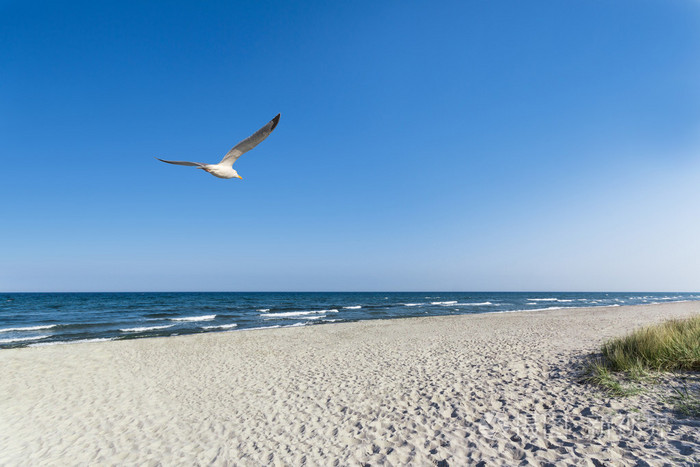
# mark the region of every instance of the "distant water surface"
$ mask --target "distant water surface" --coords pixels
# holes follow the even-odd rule
[[[402,293],[390,292],[368,293],[261,293],[0,293],[0,348],[52,345],[77,342],[115,340],[212,332],[236,332],[259,328],[302,326],[375,319],[554,309],[571,307],[618,306],[700,300],[699,293],[556,293],[422,292]]]

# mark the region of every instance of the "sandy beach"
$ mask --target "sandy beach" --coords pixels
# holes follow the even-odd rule
[[[650,394],[614,400],[579,380],[581,362],[606,339],[625,334],[639,326],[700,313],[700,301],[657,305],[556,310],[371,321],[302,327],[0,350],[0,465],[159,465],[362,465],[676,465],[700,462],[700,432],[698,421],[675,416],[664,402]]]

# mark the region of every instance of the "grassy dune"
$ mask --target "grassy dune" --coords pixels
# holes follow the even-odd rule
[[[611,395],[620,396],[634,395],[645,390],[642,386],[633,383],[648,380],[651,372],[700,372],[700,314],[687,319],[672,320],[656,325],[642,328],[626,336],[609,341],[602,346],[602,357],[593,361],[588,370],[589,375],[588,380],[598,385]],[[685,383],[685,377],[681,376],[682,384],[679,388],[674,388],[669,400],[673,403],[677,410],[687,415],[700,416],[700,394],[697,388],[692,388]]]
[[[615,339],[604,344],[602,351],[605,362],[612,371],[634,372],[644,370],[668,371],[675,370],[700,371],[700,315],[684,320],[671,320],[658,325],[646,327],[638,330],[627,336]]]

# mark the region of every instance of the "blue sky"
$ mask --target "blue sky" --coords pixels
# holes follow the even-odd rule
[[[0,291],[503,290],[700,290],[700,3],[693,1],[633,1],[277,2],[0,2],[0,157]],[[273,135],[234,165],[244,180],[221,180],[191,168],[165,165],[152,158],[217,162],[229,148],[280,112],[283,116]]]

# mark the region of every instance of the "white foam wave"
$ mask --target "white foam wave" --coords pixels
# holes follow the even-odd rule
[[[195,322],[200,321],[208,321],[212,320],[216,317],[215,313],[214,315],[209,315],[197,316],[189,317],[171,318],[171,321]]]
[[[407,303],[403,305],[406,306],[411,307],[416,306],[420,306],[424,304],[421,303]]]
[[[331,309],[327,310],[323,310],[301,311],[290,312],[272,313],[263,313],[259,316],[265,319],[270,319],[283,318],[304,316],[308,315],[317,314],[332,313],[336,313],[339,311],[336,309]]]
[[[53,342],[41,343],[30,344],[29,347],[39,347],[44,346],[59,345],[74,344],[83,343],[102,342],[116,340],[113,338],[96,338],[92,339],[88,339],[69,341],[57,341]]]
[[[8,328],[0,329],[0,333],[4,332],[27,331],[32,331],[50,329],[56,327],[56,325],[40,325],[38,326],[24,327]]]
[[[264,312],[262,313],[268,312],[270,311],[269,307],[268,309],[259,309],[256,311],[260,312]]]
[[[245,331],[262,330],[267,329],[282,328],[286,328],[304,326],[306,325],[306,323],[298,322],[300,323],[296,323],[289,325],[283,325],[285,326],[279,325],[268,326],[249,328],[242,329],[239,331]]]
[[[460,303],[456,303],[456,305],[461,306],[484,306],[495,305],[491,302],[487,301],[488,302],[476,302],[468,303],[470,302]]]
[[[49,335],[39,335],[41,336],[24,337],[20,338],[16,338],[0,339],[0,344],[4,344],[16,342],[23,342],[43,339],[51,336]]]
[[[348,306],[342,308],[346,309],[360,309],[363,307],[358,305],[359,306]]]
[[[574,307],[558,307],[554,306],[554,307],[539,308],[533,309],[520,309],[508,310],[489,312],[490,313],[498,314],[507,313],[527,312],[538,311],[554,310],[570,308],[576,308]]]
[[[453,305],[459,302],[455,301],[437,301],[435,302],[431,302],[431,305]]]
[[[120,329],[121,332],[143,332],[169,328],[174,326],[176,325],[165,325],[161,326],[157,326],[143,327],[132,328]]]
[[[318,314],[314,311],[302,311],[300,312],[293,312],[271,313],[264,313],[260,314],[260,317],[267,319],[295,317],[303,316],[313,314]]]
[[[529,298],[526,300],[531,301],[557,301],[560,299],[554,298]]]
[[[238,324],[234,323],[230,324],[212,326],[203,326],[202,329],[210,330],[213,329],[229,329],[234,328],[238,326]]]
[[[622,306],[619,304],[614,304],[610,305],[601,305],[580,307],[574,306],[555,306],[542,308],[528,309],[523,309],[509,310],[494,312],[492,313],[503,313],[520,312],[543,311],[551,310],[568,309],[577,309],[598,308],[613,307],[617,307]]]
[[[275,325],[271,326],[257,327],[241,329],[241,331],[249,331],[267,329],[280,328],[283,326],[279,325]]]

